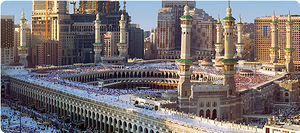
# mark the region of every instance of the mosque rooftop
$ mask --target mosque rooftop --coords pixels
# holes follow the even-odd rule
[[[67,74],[74,74],[78,73],[78,69],[74,68],[68,69],[47,70],[49,73],[47,77],[37,77],[34,73],[36,72],[30,72],[27,74],[20,74],[10,75],[13,77],[24,81],[33,84],[46,87],[58,91],[79,97],[93,102],[97,102],[118,108],[127,112],[138,113],[141,115],[143,115],[170,122],[182,125],[196,129],[202,131],[208,130],[214,132],[225,132],[238,133],[242,132],[246,133],[256,132],[260,132],[264,129],[248,126],[237,124],[217,121],[204,118],[200,117],[190,114],[186,114],[179,112],[163,108],[156,110],[151,110],[143,108],[140,108],[131,103],[130,97],[127,95],[138,94],[157,94],[165,92],[166,90],[134,90],[121,90],[115,91],[111,89],[100,89],[94,86],[88,85],[84,83],[80,83],[67,80],[60,78],[60,75]],[[162,63],[160,67],[156,64],[144,65],[136,67],[132,66],[131,67],[136,69],[151,68],[158,68],[158,67],[166,69],[176,69],[176,67],[172,66]],[[84,73],[94,71],[108,70],[109,68],[100,67],[96,66],[97,67],[88,67],[82,68],[80,73]]]

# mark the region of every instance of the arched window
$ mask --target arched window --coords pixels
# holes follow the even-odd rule
[[[217,113],[216,109],[213,110],[212,119],[216,119],[217,117]]]
[[[287,93],[286,91],[285,96],[289,96],[288,91]]]
[[[202,110],[200,110],[199,115],[200,116],[204,117],[204,111]]]
[[[206,114],[206,118],[210,118],[210,111],[211,110],[207,109]]]

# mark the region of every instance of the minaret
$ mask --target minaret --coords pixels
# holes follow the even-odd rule
[[[178,73],[180,77],[179,79],[178,88],[178,96],[179,108],[183,111],[188,112],[188,106],[185,105],[189,105],[189,98],[191,94],[191,87],[190,78],[192,73],[190,69],[191,64],[192,66],[192,61],[190,58],[190,51],[191,33],[192,23],[193,19],[189,12],[189,8],[187,3],[186,6],[184,8],[184,15],[180,17],[181,21],[181,26],[182,30],[181,35],[181,59],[177,59],[176,62],[179,67],[179,71]]]
[[[289,12],[288,19],[286,23],[286,46],[285,50],[286,54],[285,56],[286,60],[285,64],[286,66],[287,72],[293,75],[294,71],[293,54],[292,54],[294,50],[292,43],[292,35],[293,23],[291,19],[290,10]]]
[[[94,48],[95,55],[94,56],[94,63],[99,63],[101,60],[101,55],[103,43],[101,42],[100,27],[101,23],[100,16],[98,13],[96,16],[96,20],[94,21],[95,31],[95,43],[93,44]]]
[[[243,56],[242,53],[243,55],[244,43],[242,43],[242,30],[243,24],[241,20],[241,17],[239,17],[239,20],[237,24],[237,30],[238,34],[236,47],[237,53],[237,58],[242,59]]]
[[[215,62],[216,66],[219,65],[220,65],[218,61],[221,57],[222,55],[223,47],[224,49],[222,42],[221,44],[222,37],[221,30],[222,24],[219,17],[218,16],[217,25],[216,23],[217,34],[217,38],[215,46],[215,52],[216,50],[215,58]]]
[[[121,20],[119,21],[120,31],[120,42],[118,43],[118,47],[119,55],[120,57],[124,57],[127,58],[127,51],[128,47],[126,41],[126,22],[124,18],[124,11],[121,16]]]
[[[271,40],[270,55],[270,63],[277,63],[278,61],[278,38],[276,30],[277,32],[277,22],[275,14],[275,10],[273,13],[271,25]]]
[[[235,68],[234,66],[237,62],[237,60],[233,58],[234,54],[233,34],[233,31],[235,22],[235,18],[233,17],[232,17],[230,5],[230,1],[228,1],[227,15],[223,18],[224,28],[224,43],[225,51],[224,58],[222,61],[224,66],[223,69],[223,73],[224,77],[223,81],[223,85],[228,85],[229,87],[228,95],[234,95],[235,93],[235,88],[236,90],[234,76],[235,72]]]
[[[22,17],[20,19],[20,46],[18,48],[18,53],[20,57],[19,63],[23,64],[26,68],[28,65],[27,57],[28,55],[28,47],[26,41],[26,21],[27,21],[25,17],[24,10],[23,8],[22,13]]]

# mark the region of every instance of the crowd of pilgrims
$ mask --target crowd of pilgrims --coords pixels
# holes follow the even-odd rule
[[[238,68],[236,73],[234,77],[236,84],[236,88],[238,89],[242,89],[254,86],[267,81],[275,77],[271,76],[259,73],[259,72],[254,73],[253,75],[243,76],[239,74],[239,71],[243,70],[242,68]],[[206,72],[206,73],[218,75],[222,75],[222,69],[215,69],[214,67],[210,67],[196,66],[198,67],[193,66],[192,69],[193,71],[200,72]]]
[[[70,75],[74,74],[85,73],[95,71],[112,70],[116,70],[121,68],[106,67],[100,66],[92,66],[94,67],[88,66],[90,67],[84,67],[72,69],[50,70],[46,72],[48,72],[47,76],[43,77],[36,76],[34,73],[29,74],[31,78],[36,79],[47,81],[82,90],[86,90],[89,93],[95,93],[99,95],[112,95],[117,96],[127,94],[151,93],[158,91],[161,92],[162,90],[155,89],[151,89],[137,90],[136,88],[120,89],[99,88],[99,87],[88,85],[85,83],[74,82],[60,78],[63,75]],[[265,75],[258,73],[255,74],[250,76],[242,76],[238,74],[238,71],[235,75],[235,78],[237,89],[240,89],[250,87],[266,81],[272,78],[274,78],[273,77]],[[134,65],[123,68],[121,69],[177,69],[177,65],[170,63],[153,63],[152,64]],[[205,72],[211,74],[222,75],[222,70],[220,69],[216,69],[212,67],[192,66],[192,71]]]
[[[20,131],[28,133],[36,133],[43,132],[56,133],[60,131],[59,129],[56,125],[50,124],[47,125],[41,121],[44,121],[36,117],[32,117],[36,115],[31,115],[38,113],[34,110],[20,105],[17,106],[19,107],[15,107],[15,103],[14,103],[10,101],[6,100],[6,104],[2,103],[1,110],[1,117],[2,131],[7,132],[16,132]],[[21,125],[21,129],[20,128],[20,116],[22,121]],[[39,114],[39,116],[43,116],[46,117],[45,115]],[[21,115],[20,113],[20,108],[22,111]]]
[[[60,78],[61,75],[69,75],[87,72],[92,71],[111,70],[115,69],[113,68],[93,67],[88,67],[84,68],[81,68],[80,71],[79,71],[75,69],[57,70],[49,70],[47,76],[43,76],[43,77],[35,75],[33,71],[33,73],[30,73],[30,78],[38,80],[46,81],[66,86],[66,87],[70,87],[75,88],[80,90],[84,90],[88,92],[90,95],[90,93],[94,93],[98,95],[109,95],[118,96],[128,94],[143,94],[160,93],[166,91],[162,89],[141,89],[133,88],[121,89],[101,88],[94,86],[89,85],[85,83],[75,82]]]

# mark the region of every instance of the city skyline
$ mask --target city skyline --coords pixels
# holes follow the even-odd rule
[[[288,10],[290,10],[292,14],[300,14],[300,10],[298,10],[300,7],[299,3],[296,1],[258,1],[260,2],[254,1],[233,1],[231,6],[235,9],[232,10],[233,17],[238,18],[240,14],[243,22],[254,23],[254,19],[257,17],[266,16],[272,15],[274,9],[276,14],[284,15],[288,14]],[[152,28],[155,28],[157,24],[157,12],[161,7],[161,1],[127,1],[126,7],[127,12],[131,15],[132,22],[140,25],[140,27],[146,31],[148,31]],[[25,17],[31,22],[32,2],[30,1],[4,1],[1,6],[1,15],[14,15],[15,19],[15,24],[19,24],[19,19],[21,15],[22,8],[24,8],[25,13]],[[216,20],[219,15],[221,19],[226,15],[222,11],[226,10],[226,6],[227,2],[225,1],[196,1],[196,8],[202,9],[210,15]],[[120,6],[122,10],[123,5],[123,1],[120,1]],[[70,13],[72,13],[72,5],[69,5]],[[13,8],[14,10],[10,10]]]
[[[3,5],[17,17],[1,15],[1,132],[66,132],[77,133],[88,132],[99,133],[178,133],[220,132],[237,133],[243,132],[256,133],[286,132],[291,133],[300,132],[300,46],[300,22],[299,5],[292,2],[236,2],[224,1],[220,2],[173,1],[169,0],[141,2],[129,1],[126,6],[124,1],[99,1],[93,0],[74,2],[54,0],[39,1],[35,0],[24,4],[13,2]],[[77,2],[80,6],[73,9],[74,13],[68,13],[73,8],[68,6]],[[149,30],[154,27],[157,29],[146,32],[139,27]]]

